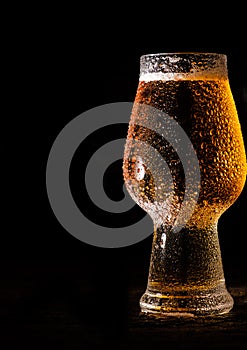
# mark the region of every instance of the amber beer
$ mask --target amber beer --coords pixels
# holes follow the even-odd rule
[[[214,214],[220,215],[237,199],[243,188],[246,175],[246,159],[240,125],[237,112],[230,88],[228,79],[224,77],[212,79],[207,79],[207,77],[201,77],[196,79],[188,75],[185,79],[162,81],[141,81],[138,88],[135,102],[150,105],[163,111],[178,121],[189,137],[196,151],[200,165],[201,175],[201,189],[198,203],[198,207],[202,208],[199,225],[203,226],[214,219]]]
[[[142,297],[140,303],[142,312],[158,314],[219,314],[228,312],[232,307],[233,301],[225,286],[217,229],[217,222],[222,213],[234,203],[242,191],[245,182],[247,169],[245,152],[239,119],[226,72],[212,69],[200,70],[199,63],[196,71],[183,73],[171,65],[166,66],[166,72],[159,71],[157,75],[155,70],[141,74],[135,100],[138,104],[151,106],[162,111],[176,120],[186,133],[194,147],[199,163],[201,180],[198,201],[194,211],[186,226],[179,232],[174,233],[168,219],[180,207],[184,194],[186,182],[183,176],[178,176],[178,172],[174,171],[174,178],[178,201],[168,216],[164,215],[162,225],[157,226],[154,221],[154,235],[147,290]],[[136,177],[133,169],[137,158],[133,156],[127,159],[127,154],[124,163],[124,177],[130,193],[134,191],[138,204],[146,210],[148,204],[155,200],[155,185],[151,174],[140,181]],[[158,135],[150,134],[145,140],[145,131],[137,125],[133,126],[135,119],[135,109],[131,117],[132,124],[129,128],[128,138],[133,137],[137,140],[145,141],[154,146]],[[165,234],[166,240],[164,245],[162,239]],[[139,156],[137,148],[135,156]]]

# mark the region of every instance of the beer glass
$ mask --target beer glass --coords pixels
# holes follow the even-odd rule
[[[150,215],[154,224],[153,240],[147,287],[140,300],[141,312],[159,317],[166,315],[188,316],[225,314],[233,308],[233,299],[226,287],[217,228],[219,217],[236,201],[244,186],[247,172],[246,157],[239,119],[229,83],[226,55],[219,53],[189,53],[163,53],[141,55],[139,83],[132,110],[124,152],[123,174],[126,187],[133,200]]]

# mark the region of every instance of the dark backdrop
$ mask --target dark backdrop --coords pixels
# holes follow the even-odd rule
[[[187,51],[217,52],[226,54],[228,58],[229,79],[239,114],[244,138],[247,145],[247,54],[246,45],[241,38],[243,31],[231,32],[229,28],[216,27],[195,39],[193,27],[177,34],[164,28],[163,32],[137,25],[133,30],[125,31],[126,25],[114,35],[116,23],[108,29],[98,25],[95,33],[91,32],[97,22],[86,25],[77,19],[66,22],[66,16],[62,18],[55,17],[55,12],[39,20],[34,32],[30,26],[17,39],[16,51],[20,53],[15,77],[22,108],[17,117],[20,127],[15,147],[11,152],[11,165],[13,169],[11,204],[8,208],[11,214],[4,232],[1,257],[2,263],[2,283],[7,295],[24,295],[12,310],[14,317],[8,321],[18,328],[22,322],[42,322],[44,316],[40,316],[40,310],[49,308],[53,300],[58,300],[67,305],[72,315],[95,328],[95,337],[98,332],[121,333],[126,328],[128,304],[128,290],[137,284],[144,290],[146,286],[151,248],[152,236],[134,245],[125,248],[107,249],[88,245],[76,239],[61,226],[55,217],[49,204],[46,192],[45,177],[47,159],[51,147],[57,135],[66,124],[80,114],[94,107],[108,103],[127,101],[132,102],[135,96],[139,75],[139,59],[142,54],[162,52]],[[236,283],[246,275],[246,247],[245,243],[246,229],[245,222],[247,200],[245,187],[238,200],[222,216],[219,223],[219,235],[226,278],[229,284]],[[24,336],[19,331],[17,339]],[[35,25],[35,17],[30,22]]]

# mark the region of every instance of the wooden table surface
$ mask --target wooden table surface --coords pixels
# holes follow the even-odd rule
[[[202,318],[169,318],[161,320],[155,320],[144,317],[139,314],[139,300],[145,288],[144,283],[132,281],[124,291],[123,287],[127,281],[119,282],[114,290],[107,290],[106,285],[93,285],[87,278],[74,273],[72,268],[60,267],[61,268],[43,267],[41,263],[38,270],[35,266],[8,269],[8,273],[2,274],[0,294],[0,349],[4,350],[21,348],[34,350],[41,349],[101,349],[104,345],[111,349],[247,349],[247,284],[242,281],[230,284],[228,288],[235,301],[234,307],[230,313],[221,316]]]
[[[131,302],[134,303],[132,312],[130,318],[129,329],[131,344],[140,344],[143,342],[147,348],[157,345],[157,350],[161,344],[170,349],[247,349],[247,285],[245,286],[233,286],[228,289],[233,297],[235,303],[233,308],[230,313],[214,317],[197,317],[185,318],[169,317],[162,319],[153,319],[149,317],[141,316],[138,312],[136,305],[136,301],[140,295],[140,292],[136,290],[131,291]]]

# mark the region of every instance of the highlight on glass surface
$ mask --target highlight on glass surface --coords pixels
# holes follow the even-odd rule
[[[140,59],[140,77],[131,115],[124,153],[123,174],[126,187],[133,200],[149,214],[153,221],[154,227],[153,241],[147,287],[140,301],[141,312],[159,317],[165,315],[213,315],[228,313],[233,308],[233,299],[226,287],[217,228],[219,218],[238,198],[245,184],[247,170],[246,157],[239,119],[229,82],[226,55],[219,53],[202,53],[160,53],[143,55]]]

